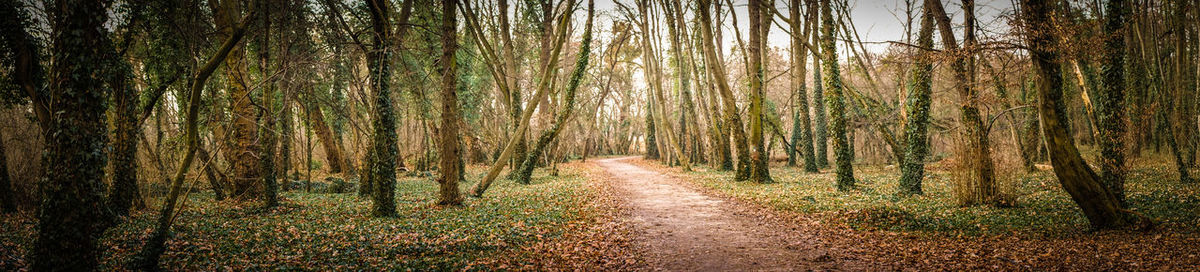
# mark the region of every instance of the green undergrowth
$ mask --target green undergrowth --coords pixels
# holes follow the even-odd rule
[[[453,270],[489,269],[474,265],[498,258],[535,261],[538,255],[520,251],[524,245],[560,238],[570,223],[591,216],[595,208],[586,204],[596,195],[588,187],[584,168],[560,167],[560,176],[550,178],[542,170],[536,171],[531,185],[519,185],[509,181],[498,181],[483,199],[468,198],[463,207],[445,208],[432,205],[437,187],[435,182],[427,177],[401,178],[397,184],[396,196],[398,215],[392,218],[372,218],[368,216],[371,203],[353,193],[323,194],[290,191],[283,194],[286,199],[282,207],[270,210],[259,209],[253,204],[213,201],[211,193],[192,192],[188,206],[175,222],[175,232],[161,266],[170,270],[196,271],[233,270]],[[135,254],[151,231],[157,212],[140,212],[128,221],[109,230],[101,241],[103,270],[118,269]],[[2,217],[3,233],[0,240],[0,270],[10,270],[28,265],[22,256],[32,240],[34,220],[28,215]],[[482,168],[470,166],[468,177],[478,177]],[[464,183],[460,186],[465,189],[473,183]]]
[[[833,170],[824,168],[820,173],[804,173],[801,168],[777,166],[770,170],[775,183],[733,182],[733,173],[698,167],[698,171],[683,174],[694,177],[687,180],[724,195],[784,211],[815,215],[822,220],[844,223],[856,229],[895,231],[912,231],[933,234],[958,235],[998,235],[1009,234],[1047,236],[1068,235],[1088,231],[1088,222],[1051,172],[1044,170],[1029,174],[1014,174],[1003,186],[1008,193],[1016,196],[1016,207],[964,206],[957,204],[951,191],[953,182],[948,171],[930,169],[924,181],[924,194],[910,197],[897,195],[899,170],[893,167],[871,166],[855,166],[857,188],[850,192],[836,192]],[[1160,160],[1141,161],[1132,169],[1127,182],[1128,201],[1132,210],[1155,219],[1160,228],[1192,233],[1200,231],[1200,183],[1183,184],[1178,181],[1172,165]]]

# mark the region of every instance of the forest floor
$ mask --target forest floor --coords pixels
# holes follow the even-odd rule
[[[188,199],[187,206],[178,217],[161,266],[170,271],[314,270],[319,271],[364,271],[407,270],[411,271],[578,270],[644,270],[645,265],[636,246],[631,246],[632,229],[615,223],[619,212],[614,198],[587,165],[579,163],[559,164],[558,176],[539,168],[529,186],[506,180],[497,182],[484,198],[468,198],[462,207],[440,207],[432,205],[438,185],[428,176],[405,176],[397,181],[396,198],[398,215],[390,218],[373,218],[368,216],[372,202],[356,195],[353,187],[335,189],[337,183],[316,183],[311,192],[296,188],[283,193],[283,206],[269,210],[258,207],[257,202],[215,201],[207,187],[197,186]],[[100,271],[123,270],[150,234],[157,212],[148,209],[136,212],[123,223],[108,230],[100,240]],[[35,235],[36,217],[27,213],[0,216],[0,271],[20,271],[29,266],[26,255]],[[467,176],[480,177],[485,166],[469,166]],[[158,193],[150,193],[151,199],[159,199]]]
[[[755,226],[763,221],[750,218],[743,231],[758,232],[764,228],[773,233],[755,235],[771,237],[801,237],[848,264],[865,264],[869,266],[847,266],[851,269],[888,270],[1048,270],[1058,271],[1135,270],[1200,270],[1200,183],[1180,184],[1169,164],[1159,159],[1138,160],[1132,170],[1127,185],[1131,210],[1154,218],[1159,225],[1151,231],[1090,231],[1084,218],[1058,184],[1052,172],[1044,170],[1030,174],[1006,172],[1001,174],[1004,191],[1015,196],[1016,207],[1002,208],[958,205],[952,193],[952,171],[940,164],[929,165],[924,195],[913,197],[896,196],[897,169],[885,166],[855,166],[857,188],[845,193],[834,190],[834,174],[828,168],[818,173],[805,173],[798,168],[776,165],[770,169],[775,182],[767,184],[733,181],[732,171],[716,171],[702,165],[689,172],[667,167],[656,161],[629,158],[623,160],[639,170],[620,169],[614,174],[666,181],[642,182],[641,187],[666,182],[682,182],[683,186],[697,190],[700,198],[721,203],[730,218],[747,218],[738,214],[745,211],[773,222]],[[826,269],[802,258],[788,261],[817,269]],[[771,266],[760,264],[753,267],[769,270]],[[810,250],[806,247],[799,247],[799,255]]]
[[[891,167],[856,165],[857,188],[848,193],[833,190],[833,172],[804,173],[797,168],[774,164],[770,171],[776,182],[768,184],[734,181],[732,171],[718,171],[699,164],[690,173],[632,156],[559,164],[556,171],[537,169],[529,186],[502,179],[482,198],[468,198],[462,207],[445,208],[432,205],[437,186],[428,173],[413,173],[397,180],[397,217],[369,218],[370,202],[339,182],[320,182],[307,192],[293,180],[280,208],[262,209],[255,201],[215,201],[206,187],[197,183],[177,221],[161,266],[171,271],[260,270],[414,270],[418,271],[567,270],[600,271],[688,270],[774,271],[795,270],[1181,270],[1200,271],[1200,183],[1182,184],[1177,181],[1170,163],[1155,156],[1135,161],[1128,182],[1130,209],[1156,219],[1158,227],[1149,231],[1087,231],[1088,224],[1048,170],[1029,174],[1001,169],[1002,188],[1016,200],[1015,208],[965,207],[956,204],[952,191],[953,171],[940,164],[929,165],[924,196],[896,197],[897,170]],[[159,203],[151,203],[105,233],[99,241],[101,270],[122,270],[151,232]],[[0,216],[0,271],[19,271],[29,266],[26,254],[35,234],[36,218],[31,212]],[[143,194],[153,200],[162,199],[162,184],[149,184]],[[467,177],[479,177],[486,166],[469,165]]]

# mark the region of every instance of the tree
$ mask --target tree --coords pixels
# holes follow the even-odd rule
[[[1099,106],[1099,144],[1101,148],[1101,181],[1114,196],[1122,207],[1126,206],[1124,185],[1125,171],[1125,164],[1123,140],[1125,139],[1125,69],[1125,15],[1128,9],[1124,0],[1108,0],[1105,6],[1106,14],[1104,29],[1105,56],[1103,71],[1104,75]]]
[[[1024,35],[1038,75],[1038,87],[1040,115],[1052,166],[1060,183],[1080,208],[1094,229],[1126,228],[1147,228],[1153,224],[1150,219],[1121,208],[1116,196],[1102,184],[1099,177],[1082,158],[1070,135],[1062,89],[1063,85],[1061,62],[1050,17],[1051,4],[1044,0],[1022,0],[1020,16],[1024,27]]]
[[[824,34],[813,34],[811,44],[815,45],[813,62],[814,66],[813,77],[813,81],[815,84],[812,96],[814,120],[814,146],[816,163],[819,168],[824,168],[829,166],[828,157],[828,122],[825,99],[824,97],[825,89],[823,82],[822,71],[823,46],[821,40]],[[819,28],[823,27],[821,16],[813,16],[813,33],[820,32]]]
[[[104,168],[107,158],[104,148],[108,130],[105,121],[106,100],[112,86],[104,85],[111,73],[97,73],[114,69],[117,59],[104,24],[107,19],[107,1],[56,1],[51,9],[51,53],[45,89],[29,78],[41,76],[30,73],[39,70],[33,39],[24,29],[26,17],[16,3],[0,4],[1,13],[17,15],[6,19],[5,39],[15,47],[17,61],[14,76],[34,104],[35,111],[45,114],[39,116],[45,143],[42,160],[45,168],[40,187],[42,201],[38,214],[37,233],[30,252],[31,269],[36,271],[63,270],[89,271],[95,269],[98,261],[97,240],[110,223],[111,215],[103,204]]]
[[[278,192],[277,175],[275,165],[275,159],[277,143],[276,128],[276,99],[277,89],[272,78],[269,74],[271,67],[272,59],[270,53],[271,19],[272,21],[270,0],[263,0],[256,2],[259,6],[255,8],[264,13],[257,20],[257,26],[259,33],[253,43],[253,48],[257,54],[259,79],[263,86],[260,103],[257,123],[261,124],[258,132],[260,143],[258,153],[260,157],[258,164],[261,174],[261,182],[264,189],[264,206],[270,208],[278,206]]]
[[[261,175],[258,158],[259,144],[257,137],[258,127],[256,108],[252,99],[248,76],[245,50],[243,45],[237,45],[225,60],[227,62],[225,72],[226,80],[229,84],[228,97],[230,104],[232,138],[225,154],[226,160],[229,164],[233,188],[232,195],[239,199],[249,199],[261,197],[264,193],[261,184]],[[240,2],[236,0],[221,0],[213,6],[214,21],[220,31],[220,37],[225,38],[232,36],[233,29],[242,10]]]
[[[461,205],[462,199],[458,186],[462,164],[461,147],[459,136],[459,106],[456,90],[457,76],[455,56],[455,52],[458,48],[457,39],[456,0],[442,0],[442,56],[440,60],[442,83],[441,93],[442,99],[442,106],[439,151],[439,176],[437,180],[439,184],[438,205]],[[386,194],[393,194],[390,189]]]
[[[186,149],[180,165],[172,179],[166,200],[163,204],[153,232],[142,249],[130,264],[130,268],[138,270],[158,270],[159,259],[166,249],[165,244],[170,234],[170,229],[177,212],[176,204],[179,200],[183,187],[183,182],[191,166],[199,147],[198,117],[204,85],[212,74],[231,53],[240,42],[245,34],[247,26],[255,15],[255,9],[251,9],[239,23],[233,26],[232,31],[215,53],[197,70],[190,80],[191,84],[188,90],[187,110],[184,123],[186,132],[185,139]]]
[[[977,89],[974,85],[975,44],[974,23],[974,0],[963,0],[965,26],[964,31],[964,52],[960,52],[949,18],[939,0],[925,0],[925,8],[930,9],[937,24],[945,51],[954,53],[951,67],[954,73],[954,87],[959,96],[960,110],[960,121],[964,131],[963,155],[965,159],[963,163],[967,164],[971,171],[970,184],[967,188],[971,191],[969,199],[964,200],[969,204],[998,204],[997,189],[995,182],[995,171],[990,152],[990,146],[988,134],[981,113],[977,105],[981,99]]]
[[[545,152],[547,147],[561,132],[566,123],[570,118],[573,112],[576,101],[576,93],[588,65],[590,53],[592,35],[593,1],[589,0],[588,9],[588,18],[585,27],[581,43],[581,47],[575,63],[575,67],[570,75],[564,98],[566,100],[560,111],[558,111],[553,124],[538,137],[533,149],[517,171],[519,171],[516,177],[519,183],[526,184],[530,182],[532,172],[535,164],[541,154]]]
[[[515,148],[519,140],[522,139],[529,128],[529,121],[533,113],[538,107],[539,103],[532,103],[533,106],[523,112],[519,121],[520,125],[509,140],[494,163],[489,168],[482,180],[470,189],[470,195],[476,197],[481,197],[494,180],[499,174],[506,162],[513,156]],[[552,48],[550,52],[550,58],[557,59],[560,53],[566,37],[566,27],[570,16],[563,14],[559,19],[555,28],[556,33]],[[531,101],[540,101],[548,95],[550,86],[550,80],[540,80],[538,84],[536,91]],[[557,69],[557,61],[552,61],[547,65],[542,67],[540,73],[542,79],[549,79],[552,71]],[[566,6],[565,12],[571,12],[575,4],[575,1],[569,1]]]
[[[925,48],[917,55],[908,83],[908,90],[905,104],[907,120],[904,126],[905,148],[904,158],[901,163],[900,190],[902,194],[921,194],[924,171],[924,160],[928,153],[928,131],[932,91],[932,68],[933,54],[928,49],[933,47],[933,24],[931,10],[927,8],[922,12],[921,26],[918,36],[918,46]]]
[[[651,37],[651,30],[648,19],[651,7],[647,0],[637,1],[638,10],[641,15],[638,27],[641,29],[643,58],[644,71],[647,75],[651,98],[647,103],[651,104],[649,113],[656,128],[666,139],[666,147],[683,166],[684,171],[690,171],[690,162],[688,157],[684,154],[682,146],[671,124],[667,119],[665,97],[662,84],[662,73],[661,63],[657,57],[657,51],[653,45]]]
[[[743,126],[732,90],[727,80],[724,64],[718,58],[714,41],[714,27],[709,9],[712,5],[712,0],[699,0],[699,16],[702,45],[709,77],[715,81],[721,98],[724,110],[725,124],[732,133],[737,154],[737,168],[735,176],[735,180],[744,180],[749,178],[751,167],[749,163],[750,153],[748,149],[746,136],[743,130]]]
[[[818,169],[814,152],[812,124],[809,109],[807,86],[806,82],[808,47],[806,41],[811,34],[812,28],[800,23],[801,0],[790,0],[791,57],[792,67],[791,75],[794,104],[793,109],[793,119],[791,140],[794,148],[788,148],[789,160],[789,165],[795,165],[797,155],[802,156],[805,172],[816,173]],[[809,8],[805,22],[809,24],[815,21],[816,14],[815,1],[808,1]]]
[[[372,216],[379,217],[391,216],[395,214],[394,192],[395,188],[396,171],[395,164],[398,151],[395,128],[396,124],[390,92],[389,83],[391,76],[390,65],[391,41],[390,12],[388,2],[372,0],[368,2],[372,32],[373,46],[367,54],[367,63],[370,76],[372,97],[374,104],[372,123],[373,132],[371,141],[372,145],[370,159],[370,179],[373,194],[372,211]],[[411,5],[413,1],[409,0],[404,5]]]
[[[769,174],[769,152],[764,142],[763,127],[765,94],[764,90],[763,65],[764,54],[762,48],[764,41],[763,17],[771,17],[762,15],[763,3],[759,0],[750,0],[748,6],[750,35],[748,50],[750,62],[750,106],[749,110],[751,137],[750,145],[751,149],[751,166],[750,180],[759,183],[771,183],[771,178]],[[771,27],[768,20],[767,28]]]
[[[845,98],[835,46],[835,36],[831,4],[831,0],[821,0],[821,11],[822,15],[821,26],[822,37],[820,43],[822,57],[823,73],[826,74],[823,83],[825,91],[825,102],[830,110],[830,131],[833,135],[833,147],[835,154],[836,171],[837,175],[836,182],[838,191],[850,191],[855,185],[852,162],[853,155],[847,135],[848,121],[847,123]]]

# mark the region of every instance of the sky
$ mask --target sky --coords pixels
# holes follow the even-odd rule
[[[868,50],[877,53],[886,49],[889,41],[903,41],[905,29],[905,0],[846,0],[850,6],[850,18]],[[1007,19],[1013,12],[1012,0],[976,0],[976,17],[983,32],[1004,32],[1007,28]],[[778,24],[773,24],[767,40],[770,47],[788,48],[789,44],[787,33],[780,29]],[[738,19],[739,26],[744,36],[748,28],[746,0],[734,0],[734,4]],[[960,1],[942,1],[947,13],[951,16],[956,25],[962,22],[962,7]],[[596,10],[601,11],[616,11],[615,1],[619,1],[629,7],[634,8],[633,0],[596,0]],[[727,19],[723,29],[726,47],[735,44],[734,34]],[[787,0],[776,0],[776,6],[780,13],[787,15]],[[922,0],[911,0],[915,6],[921,6]],[[919,24],[919,18],[914,18],[914,24]],[[919,9],[915,9],[914,16],[918,15]],[[607,26],[607,22],[600,22]]]

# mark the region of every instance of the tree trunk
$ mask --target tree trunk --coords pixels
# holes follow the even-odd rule
[[[1035,67],[1039,74],[1040,115],[1054,171],[1062,186],[1080,207],[1094,229],[1101,229],[1127,227],[1143,228],[1152,225],[1150,220],[1127,210],[1121,209],[1118,199],[1101,183],[1099,178],[1082,158],[1069,131],[1062,89],[1063,82],[1059,57],[1055,47],[1050,14],[1050,3],[1040,0],[1021,0],[1021,16],[1028,29],[1024,32]]]
[[[305,107],[305,112],[310,122],[310,127],[314,132],[321,143],[326,155],[327,163],[330,168],[330,173],[342,173],[349,170],[343,147],[339,145],[332,130],[328,125],[325,119],[322,109],[317,103],[314,98],[310,96],[308,101],[304,103]]]
[[[139,115],[137,109],[139,97],[132,83],[132,72],[128,62],[115,56],[110,68],[111,78],[107,81],[112,91],[112,116],[111,120],[113,130],[112,137],[109,141],[112,147],[110,158],[110,164],[112,168],[112,187],[108,190],[107,205],[115,217],[128,216],[137,189],[137,145],[140,128]]]
[[[261,185],[261,174],[257,160],[259,151],[257,135],[258,125],[255,117],[257,116],[249,87],[246,57],[244,46],[236,45],[225,60],[226,64],[225,73],[226,79],[229,84],[228,97],[230,105],[232,137],[229,152],[225,154],[226,160],[229,164],[233,188],[232,196],[236,199],[253,199],[263,196],[263,189]],[[218,9],[214,11],[215,21],[224,39],[232,36],[233,28],[242,11],[239,2],[234,0],[222,0],[218,5]]]
[[[456,10],[457,0],[442,0],[442,55],[440,61],[442,110],[439,146],[439,176],[436,181],[440,184],[437,205],[461,205],[462,199],[458,185],[460,177],[461,163],[461,145],[458,138],[459,108],[456,87],[457,79],[455,52],[458,46],[457,41],[457,25]]]
[[[532,112],[537,109],[537,103],[531,103],[532,107],[524,111],[520,119],[520,125],[508,142],[496,160],[488,170],[483,179],[470,189],[470,195],[476,197],[481,197],[497,176],[504,166],[513,155],[516,146],[519,139],[523,139],[524,135],[529,129],[529,121],[532,116]],[[571,16],[560,16],[556,30],[554,47],[551,51],[552,58],[557,59],[565,40],[567,19]],[[538,101],[545,98],[548,94],[550,80],[543,80],[538,82],[536,91],[531,101]],[[540,69],[541,78],[550,78],[551,70],[557,69],[557,61],[554,61]],[[574,2],[568,2],[567,6],[574,6]]]
[[[971,169],[970,185],[968,189],[972,192],[966,202],[970,204],[995,204],[997,191],[995,180],[994,166],[991,158],[989,138],[980,111],[975,105],[979,103],[980,99],[978,91],[974,86],[974,42],[974,0],[963,0],[964,16],[965,21],[964,52],[960,52],[953,32],[953,28],[940,1],[936,0],[925,0],[925,8],[931,10],[938,27],[944,48],[948,52],[953,52],[955,57],[951,67],[954,72],[955,88],[960,98],[960,121],[964,131],[964,161]]]
[[[764,53],[762,49],[765,31],[763,25],[765,17],[769,19],[770,15],[762,16],[763,3],[759,0],[750,0],[748,5],[749,21],[749,42],[748,51],[750,62],[751,76],[749,85],[750,97],[750,106],[749,110],[750,126],[751,167],[750,180],[759,183],[771,183],[771,178],[769,174],[769,151],[764,142],[763,126],[765,98],[763,68]],[[768,19],[766,29],[770,27]]]
[[[592,20],[593,2],[589,0],[588,18],[582,38],[580,51],[577,56],[574,69],[570,76],[566,90],[565,97],[566,100],[562,110],[558,112],[553,124],[540,136],[534,146],[534,149],[528,155],[518,170],[517,181],[523,184],[529,184],[534,166],[539,158],[539,155],[545,152],[547,147],[561,132],[567,121],[569,120],[574,108],[576,92],[588,65],[590,53],[592,34]]]
[[[923,194],[922,181],[924,173],[924,161],[928,153],[928,128],[930,117],[930,108],[932,100],[932,70],[933,52],[922,49],[917,56],[911,72],[905,105],[907,119],[904,127],[905,145],[905,156],[901,162],[901,169],[900,190],[902,194]],[[924,48],[933,48],[933,20],[930,9],[924,9],[921,18],[921,26],[918,36],[918,45]]]
[[[659,64],[650,34],[650,30],[648,21],[649,11],[649,6],[648,1],[638,1],[639,12],[643,15],[640,24],[642,31],[643,44],[642,45],[644,69],[649,75],[648,82],[653,99],[648,103],[655,103],[650,113],[653,116],[656,126],[659,126],[660,131],[667,141],[665,147],[671,151],[672,159],[679,160],[685,171],[690,171],[690,163],[687,156],[683,152],[682,146],[671,125],[667,120],[666,111],[665,97],[662,84],[662,69]]]
[[[844,92],[840,74],[840,70],[835,48],[834,26],[830,0],[821,0],[821,6],[822,18],[821,23],[822,37],[820,45],[823,58],[822,65],[825,76],[823,84],[826,92],[825,102],[830,110],[830,131],[833,135],[833,147],[835,154],[836,171],[837,175],[836,182],[838,191],[848,191],[854,188],[855,184],[852,162],[854,155],[847,134],[848,125],[846,113],[846,104],[844,100]]]
[[[244,35],[249,22],[254,16],[255,10],[251,9],[241,22],[233,26],[229,36],[213,56],[206,61],[196,72],[192,79],[188,92],[187,110],[185,123],[186,139],[186,149],[180,165],[172,179],[168,195],[163,205],[154,231],[134,260],[129,268],[139,270],[158,270],[159,259],[166,248],[165,244],[170,232],[170,228],[176,213],[176,204],[180,198],[184,180],[191,166],[199,147],[198,116],[203,88],[207,80],[215,70],[235,49]]]
[[[701,0],[699,16],[703,45],[709,76],[715,80],[724,106],[725,118],[724,123],[732,134],[737,152],[737,172],[735,176],[735,180],[744,180],[749,178],[751,168],[749,164],[750,153],[748,149],[746,137],[743,126],[732,90],[727,80],[724,64],[718,59],[714,42],[714,28],[708,8],[712,5],[710,0]]]
[[[1100,135],[1099,139],[1101,150],[1101,181],[1123,207],[1126,207],[1124,183],[1125,175],[1125,153],[1126,149],[1123,143],[1125,139],[1125,87],[1124,60],[1126,56],[1125,47],[1125,15],[1128,9],[1124,0],[1110,0],[1105,4],[1106,16],[1104,28],[1105,38],[1105,52],[1103,86],[1099,103],[1100,113],[1099,119]]]
[[[257,54],[259,78],[263,86],[260,103],[261,105],[257,122],[261,124],[258,132],[260,143],[258,153],[260,155],[258,165],[261,172],[261,182],[264,189],[264,203],[266,208],[272,208],[278,206],[278,187],[275,160],[277,141],[275,121],[276,112],[276,87],[269,74],[271,61],[270,50],[271,20],[270,11],[271,7],[266,0],[261,0],[256,2],[259,6],[255,8],[264,14],[258,17],[258,34],[254,42],[254,48]]]
[[[828,127],[824,88],[822,73],[822,68],[823,48],[821,40],[823,36],[815,33],[812,38],[811,44],[816,46],[813,61],[814,67],[813,76],[814,88],[812,96],[814,120],[814,140],[815,158],[818,168],[825,168],[829,166],[828,157]],[[814,32],[819,32],[819,28],[822,27],[820,16],[814,16],[813,29]]]
[[[810,173],[816,173],[818,170],[814,153],[812,124],[810,115],[806,81],[808,48],[805,42],[811,34],[811,28],[800,22],[801,0],[791,0],[790,12],[791,22],[791,32],[792,68],[791,77],[794,103],[793,108],[793,119],[791,140],[793,147],[788,149],[789,159],[789,165],[796,166],[796,156],[802,157],[804,165],[804,171]],[[808,1],[808,10],[805,22],[811,24],[818,13],[815,7],[815,1]]]
[[[51,64],[46,89],[32,102],[45,105],[51,114],[42,125],[45,144],[42,157],[44,172],[40,188],[42,202],[38,214],[37,233],[29,253],[30,268],[34,271],[67,270],[89,271],[96,268],[98,260],[97,240],[109,225],[110,215],[103,206],[104,168],[106,159],[105,142],[108,131],[104,121],[106,92],[103,87],[105,74],[97,72],[116,68],[110,65],[118,60],[102,26],[107,19],[107,1],[57,1],[50,11],[53,36],[51,40]],[[7,20],[20,22],[27,18],[16,3],[2,4],[3,13],[18,15]],[[35,45],[31,42],[20,46],[19,50],[36,50]],[[31,41],[29,34],[21,31],[16,39]],[[47,101],[38,101],[42,96],[54,98]],[[36,61],[17,65],[39,65]]]
[[[396,176],[395,159],[398,153],[395,118],[390,91],[389,82],[391,77],[390,64],[390,45],[391,41],[390,12],[388,3],[384,1],[369,1],[368,5],[373,33],[373,49],[367,53],[367,61],[374,104],[374,115],[372,119],[372,126],[373,130],[370,169],[370,177],[373,194],[372,217],[387,217],[395,215],[394,191]],[[413,1],[405,1],[406,9]]]

